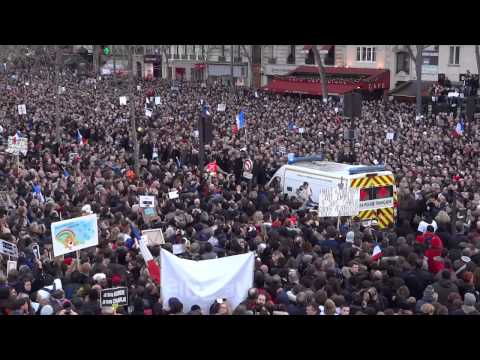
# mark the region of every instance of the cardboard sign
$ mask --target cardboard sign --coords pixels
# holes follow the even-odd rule
[[[16,245],[10,242],[3,240],[0,239],[0,253],[7,256],[16,257],[14,258],[18,257],[18,250]]]
[[[51,223],[51,231],[54,255],[55,257],[80,250],[86,248],[98,245],[98,231],[97,214],[93,214],[84,216],[62,221]]]
[[[220,112],[225,112],[226,108],[226,104],[222,103],[223,104],[218,104],[217,107],[217,111]]]
[[[100,302],[102,307],[112,307],[113,305],[120,306],[128,306],[128,287],[117,287],[116,288],[102,289],[101,294]]]
[[[140,195],[140,207],[144,208],[149,207],[154,207],[155,201],[155,197],[153,196],[144,196]]]
[[[334,187],[322,188],[319,192],[319,206],[318,217],[325,217],[352,216],[357,215],[360,210],[360,190],[357,188],[345,188],[341,189],[337,186],[332,186]]]
[[[41,255],[40,254],[40,249],[38,244],[36,244],[32,246],[32,250],[34,255],[37,260],[40,260]]]
[[[161,100],[160,97],[156,96],[158,97],[155,97],[155,105],[160,105],[161,104]]]
[[[9,272],[13,270],[17,270],[17,261],[9,260],[7,262],[7,278],[9,273]]]
[[[126,105],[127,101],[127,100],[126,96],[122,96],[118,99],[120,100],[120,105]]]
[[[174,190],[168,193],[168,195],[169,199],[175,199],[179,198],[178,190]]]
[[[148,230],[142,230],[142,234],[144,239],[147,246],[153,246],[165,244],[165,242],[163,234],[162,229],[152,229]]]
[[[146,208],[141,208],[142,217],[146,223],[159,220],[160,218],[157,213],[155,208],[153,207],[148,207]]]
[[[9,208],[15,207],[14,206],[14,204],[9,195],[8,192],[4,191],[0,191],[0,207]]]
[[[18,155],[21,154],[25,156],[27,154],[28,148],[28,138],[19,137],[15,136],[9,136],[8,139],[8,143],[7,147],[6,152],[14,155]]]
[[[21,115],[26,115],[27,113],[26,109],[26,105],[24,104],[20,105],[18,105],[18,114]]]

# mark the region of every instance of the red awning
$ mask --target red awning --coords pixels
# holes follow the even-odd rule
[[[322,95],[322,86],[320,82],[309,82],[291,81],[279,79],[274,79],[267,85],[262,88],[263,90],[281,93],[293,93],[313,95]],[[358,85],[348,84],[329,84],[327,87],[329,95],[341,95],[352,91],[356,89]]]
[[[195,64],[194,67],[195,69],[199,70],[204,69],[206,68],[206,64],[202,63],[197,63],[199,64]]]

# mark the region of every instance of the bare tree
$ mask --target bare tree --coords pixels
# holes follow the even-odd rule
[[[323,101],[325,104],[328,100],[328,86],[326,78],[325,69],[323,62],[323,59],[318,48],[318,45],[312,45],[312,50],[314,54],[315,60],[315,61],[318,65],[318,69],[322,88],[322,95]]]
[[[248,51],[245,45],[241,45],[241,46],[244,56],[246,56],[248,61],[249,67],[248,72],[249,70],[250,77],[249,87],[253,87],[253,66],[251,52]],[[252,45],[249,45],[251,50]]]
[[[422,74],[423,54],[423,50],[430,45],[416,45],[416,57],[412,50],[411,45],[406,45],[407,49],[410,55],[416,66],[416,112],[419,117],[422,113]]]

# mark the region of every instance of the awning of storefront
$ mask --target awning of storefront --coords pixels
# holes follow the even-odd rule
[[[330,95],[338,95],[357,90],[369,91],[382,90],[388,90],[390,85],[390,75],[388,70],[380,69],[346,68],[338,67],[326,67],[325,70],[328,80],[328,84],[327,88]],[[317,66],[300,66],[289,73],[285,76],[280,76],[273,79],[270,83],[263,87],[263,90],[286,93],[299,93],[315,95],[321,95],[322,93],[319,71]],[[351,79],[347,78],[351,74]]]
[[[298,81],[294,81],[278,79],[274,79],[267,85],[262,88],[263,90],[268,91],[280,93],[294,93],[299,94],[318,95],[322,95],[322,86],[320,82]],[[358,86],[349,84],[348,85],[340,84],[329,84],[327,88],[330,95],[341,95],[355,90]]]

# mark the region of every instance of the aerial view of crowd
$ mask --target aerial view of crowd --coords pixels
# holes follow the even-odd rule
[[[341,104],[331,99],[325,104],[321,98],[272,94],[244,87],[234,89],[218,83],[180,82],[176,91],[169,80],[135,80],[135,114],[140,153],[140,172],[135,172],[129,103],[123,106],[118,98],[125,96],[132,101],[127,85],[115,83],[105,77],[83,77],[66,69],[60,77],[60,92],[50,67],[39,66],[35,71],[22,71],[8,63],[0,73],[0,192],[5,200],[0,210],[0,239],[18,246],[15,268],[7,268],[12,258],[0,254],[0,315],[418,315],[465,315],[480,313],[480,153],[478,125],[454,114],[444,113],[416,116],[415,105],[383,99],[363,102],[362,117],[354,122],[359,137],[353,142],[343,136],[351,124],[341,116]],[[375,222],[365,227],[357,218],[349,219],[321,218],[302,207],[302,198],[285,196],[268,183],[275,171],[286,162],[289,152],[301,157],[320,154],[330,161],[369,165],[382,164],[394,174],[399,194],[395,227],[381,230]],[[171,253],[176,245],[184,245],[180,258],[201,261],[255,252],[254,282],[239,305],[233,307],[228,298],[215,300],[207,313],[198,306],[186,307],[179,298],[164,299],[159,280],[152,274],[136,238],[139,231],[162,228],[165,244],[147,247],[155,262],[160,263],[161,248]],[[98,245],[62,256],[52,256],[51,223],[90,214],[98,216]],[[216,162],[220,170],[213,175],[199,168],[198,117],[207,104],[213,126],[213,141],[205,147],[206,163]],[[128,306],[101,306],[100,291],[117,287],[128,288]],[[7,153],[8,136],[28,137],[28,152],[16,156]],[[147,221],[139,204],[139,195],[155,195],[155,216]],[[243,177],[244,159],[248,157],[253,161],[252,180]],[[235,129],[235,116],[243,111],[246,128]],[[371,253],[377,244],[382,247],[383,257],[374,260]],[[175,189],[180,197],[172,199],[164,195]],[[218,104],[226,104],[225,111],[217,111]],[[55,128],[60,118],[60,139]],[[17,107],[25,104],[25,113]]]

